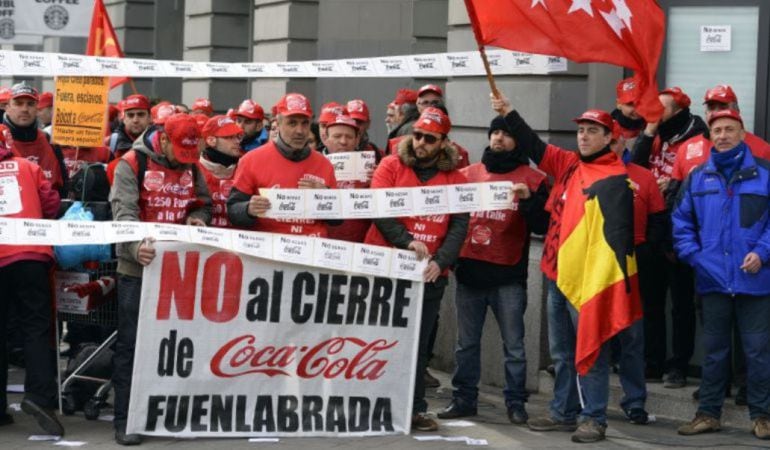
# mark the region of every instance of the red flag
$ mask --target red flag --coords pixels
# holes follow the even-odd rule
[[[626,67],[635,71],[634,77],[641,89],[641,95],[637,103],[638,112],[648,121],[657,121],[662,114],[662,107],[659,101],[656,74],[663,43],[665,28],[665,20],[663,12],[655,0],[464,0],[479,45],[488,45],[512,50],[564,57],[576,62],[602,62]]]
[[[95,0],[89,36],[85,55],[96,56],[116,57],[121,58],[125,56],[122,51],[113,27],[102,0]],[[113,88],[129,81],[130,77],[112,77],[110,80],[110,88]]]

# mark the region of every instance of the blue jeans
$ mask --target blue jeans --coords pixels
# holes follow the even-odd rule
[[[480,378],[480,347],[482,332],[488,307],[492,310],[497,321],[504,346],[504,360],[505,386],[503,392],[508,409],[515,405],[521,405],[527,400],[526,383],[526,360],[524,342],[524,314],[527,304],[526,287],[520,283],[481,289],[458,283],[455,301],[456,307],[458,340],[455,352],[456,366],[452,381],[454,387],[453,398],[463,409],[477,407],[478,385]]]
[[[546,280],[547,290],[547,304],[549,347],[550,355],[555,368],[554,395],[549,408],[551,417],[557,421],[574,423],[580,410],[579,396],[577,391],[575,361],[576,333],[570,313],[571,308],[568,301],[558,288],[554,280]]]
[[[726,387],[729,381],[731,332],[734,319],[736,320],[746,360],[747,372],[747,402],[751,419],[770,415],[770,296],[759,297],[744,295],[731,296],[723,294],[704,294],[702,299],[703,335],[704,355],[698,412],[716,418],[720,418]]]
[[[619,368],[619,377],[625,395],[621,401],[621,407],[626,413],[635,408],[644,408],[647,395],[645,379],[645,360],[644,345],[645,341],[644,330],[644,322],[641,318],[617,335],[621,348],[621,352]]]

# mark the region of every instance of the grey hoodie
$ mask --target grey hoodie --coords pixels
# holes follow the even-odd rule
[[[117,163],[114,179],[109,198],[112,207],[113,221],[140,221],[139,193],[138,180],[131,165],[123,159]],[[141,278],[143,268],[137,261],[137,255],[140,242],[117,243],[117,252],[118,260],[117,273]],[[211,217],[211,199],[204,176],[200,170],[193,170],[196,175],[195,186],[198,202],[201,206],[191,211],[189,217],[198,218],[209,224]],[[149,136],[157,129],[152,127],[147,130],[133,143],[132,151],[141,152],[147,155],[154,162],[168,168],[182,170],[190,168],[190,164],[178,165],[173,165],[162,155],[155,152],[151,147]]]

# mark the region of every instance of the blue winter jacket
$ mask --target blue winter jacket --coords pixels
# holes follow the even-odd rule
[[[712,158],[691,172],[681,189],[672,215],[674,247],[679,257],[694,268],[696,279],[696,291],[701,294],[712,293],[758,295],[770,295],[770,189],[770,161],[754,157],[746,146],[742,164],[734,173],[729,181],[718,172]],[[762,268],[756,274],[744,273],[740,268],[745,257],[750,251],[758,254],[762,262]]]

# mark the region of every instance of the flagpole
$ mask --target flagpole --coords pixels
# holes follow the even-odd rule
[[[475,7],[472,0],[466,0],[464,1],[470,21],[482,60],[490,87],[493,94],[497,99],[501,96],[497,88],[495,80],[491,70],[485,50],[482,37],[480,32],[478,19],[476,14]]]
[[[139,94],[139,93],[132,78],[128,78],[129,83],[134,95]]]

